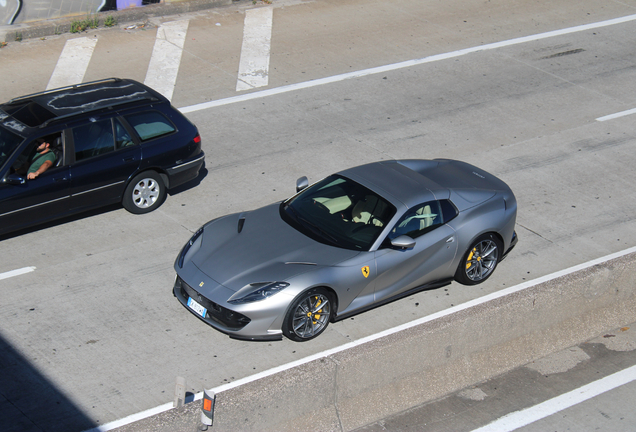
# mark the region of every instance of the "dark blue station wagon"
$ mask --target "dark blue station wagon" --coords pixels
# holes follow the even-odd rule
[[[152,89],[133,80],[112,78],[38,93],[21,97],[0,105],[0,234],[6,233],[83,211],[120,202],[128,211],[138,214],[152,211],[161,205],[166,196],[166,191],[196,178],[204,162],[204,153],[201,149],[201,139],[196,127],[171,105],[167,99]],[[44,142],[48,143],[50,151],[48,167],[33,179],[29,179],[28,171]]]

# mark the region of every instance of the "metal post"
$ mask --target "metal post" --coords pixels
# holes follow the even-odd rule
[[[200,430],[207,430],[207,426],[212,426],[214,417],[214,412],[215,398],[216,396],[214,392],[210,390],[204,390],[202,407],[201,420],[202,426],[205,427]]]
[[[173,408],[181,408],[184,406],[185,402],[186,386],[186,382],[185,378],[181,377],[177,377],[176,380],[175,392],[173,404]]]

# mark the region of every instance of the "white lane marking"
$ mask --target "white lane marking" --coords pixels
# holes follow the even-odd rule
[[[243,39],[239,67],[236,91],[247,90],[268,85],[268,78],[272,27],[273,7],[264,7],[262,8],[247,10],[245,15]]]
[[[636,14],[614,19],[547,32],[469,48],[441,54],[434,55],[420,59],[410,60],[402,62],[363,70],[310,81],[261,91],[180,108],[181,113],[188,113],[220,106],[289,92],[337,82],[353,78],[363,77],[437,61],[453,58],[476,52],[490,50],[558,36],[624,23],[636,20]]]
[[[83,432],[106,432],[114,429],[119,428],[132,423],[160,414],[169,410],[174,407],[173,402],[167,403],[126,417],[85,431]]]
[[[507,296],[542,283],[621,257],[636,252],[636,246],[628,249],[593,260],[505,289],[487,295],[413,321],[360,339],[277,367],[210,389],[217,394],[302,365],[312,361],[327,357],[338,353],[408,329],[488,302],[498,298]],[[173,408],[173,402],[162,405],[89,430],[84,432],[105,432],[146,418],[169,410]],[[199,392],[194,397],[195,401],[203,399],[203,392]]]
[[[0,273],[0,280],[6,279],[12,277],[20,275],[34,271],[37,268],[33,266],[28,266],[30,267],[26,267],[6,272],[2,273]]]
[[[519,428],[530,424],[585,401],[606,392],[636,380],[636,366],[633,366],[596,381],[527,409],[511,413],[483,427],[473,430],[473,432],[509,432]]]
[[[83,37],[81,38],[71,39],[67,41],[60,56],[47,86],[46,90],[77,84],[82,82],[97,42],[97,38],[91,38]]]
[[[597,118],[596,120],[601,122],[614,119],[633,114],[636,114],[636,108],[628,110],[609,115]]]
[[[156,39],[146,76],[144,83],[157,91],[170,100],[172,99],[184,46],[189,20],[182,20],[163,23],[157,31]]]

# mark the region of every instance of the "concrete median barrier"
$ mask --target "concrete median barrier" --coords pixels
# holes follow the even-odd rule
[[[636,321],[636,253],[630,252],[603,259],[502,291],[416,322],[412,326],[317,357],[311,360],[227,389],[217,387],[213,431],[350,430],[435,399],[495,376],[559,350],[581,343],[613,328]],[[180,414],[166,413],[162,415],[180,418],[179,423],[191,418],[194,426],[200,417],[200,402],[192,403]],[[122,430],[143,430],[144,424],[132,425]],[[170,424],[164,417],[153,426],[157,431],[157,424]]]

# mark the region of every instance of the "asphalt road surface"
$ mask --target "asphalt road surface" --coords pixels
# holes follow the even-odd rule
[[[0,426],[1,430],[82,430],[172,401],[176,376],[185,377],[192,393],[275,367],[395,326],[500,289],[636,245],[636,192],[633,186],[636,133],[634,114],[604,118],[636,108],[636,21],[605,22],[636,13],[636,2],[507,1],[478,2],[417,0],[380,1],[354,0],[346,2],[319,0],[274,2],[267,85],[237,92],[246,10],[254,7],[251,2],[198,14],[160,19],[152,25],[94,31],[79,36],[97,40],[86,67],[84,81],[115,76],[146,80],[160,23],[186,19],[188,23],[171,100],[200,128],[207,165],[196,182],[171,194],[159,210],[139,217],[115,207],[3,238],[0,244],[0,283],[0,345],[3,368],[0,420],[21,411],[30,421]],[[197,320],[172,297],[173,261],[181,247],[201,224],[215,217],[268,204],[293,194],[296,178],[306,174],[311,182],[350,166],[387,158],[461,158],[504,179],[517,195],[519,244],[488,282],[473,288],[455,285],[418,294],[332,325],[316,340],[302,344],[287,341],[254,343],[232,340]],[[8,45],[0,50],[1,100],[47,88],[67,40],[77,35],[62,35]],[[25,268],[33,271],[15,276],[8,272]],[[33,403],[44,398],[51,404]]]

